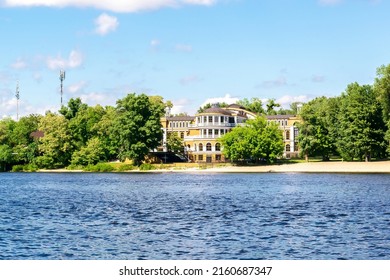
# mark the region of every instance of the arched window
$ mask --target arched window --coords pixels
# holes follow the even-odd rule
[[[290,140],[290,132],[288,129],[286,132],[286,140]]]
[[[199,145],[199,151],[203,151],[203,144],[201,142]]]
[[[221,146],[220,143],[216,143],[215,147],[215,151],[220,151],[221,150]]]
[[[206,151],[211,151],[212,150],[212,146],[211,143],[207,143],[206,146]]]
[[[290,152],[291,148],[289,144],[287,144],[286,147],[286,152]]]

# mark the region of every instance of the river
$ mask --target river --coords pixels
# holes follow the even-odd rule
[[[86,259],[90,260],[111,259],[289,259],[295,260],[304,259],[390,259],[390,175],[372,174],[231,174],[147,173],[0,173],[0,259]]]

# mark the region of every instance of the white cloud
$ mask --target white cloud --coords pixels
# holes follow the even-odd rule
[[[276,103],[279,103],[281,106],[282,107],[287,109],[290,108],[290,104],[291,104],[294,102],[300,102],[305,103],[312,99],[309,96],[305,95],[293,96],[289,95],[285,95],[281,97],[277,99],[276,98]]]
[[[196,83],[202,80],[202,79],[197,76],[197,75],[193,75],[189,76],[181,78],[179,82],[184,86],[187,85],[194,83]]]
[[[212,104],[226,102],[224,103],[231,104],[235,103],[240,99],[236,97],[232,97],[230,94],[226,94],[226,95],[222,97],[210,98],[205,101],[201,106],[202,107],[207,104],[209,103]]]
[[[76,83],[69,86],[68,86],[67,90],[70,94],[74,94],[82,92],[87,85],[87,82],[85,81],[80,81]]]
[[[161,43],[160,40],[156,39],[154,39],[150,41],[150,44],[151,50],[156,51],[156,52],[159,51]]]
[[[32,6],[61,7],[91,7],[103,10],[107,10],[117,12],[135,12],[145,10],[152,10],[161,8],[166,7],[179,7],[185,5],[198,5],[209,6],[214,4],[219,0],[98,0],[100,1],[92,0],[5,0],[5,5],[11,7],[23,6],[27,7]]]
[[[89,106],[93,106],[98,104],[103,105],[114,105],[116,101],[116,98],[107,94],[100,93],[96,92],[91,92],[89,93],[88,93],[80,95],[82,102],[88,104]]]
[[[95,31],[96,33],[103,36],[107,34],[116,30],[119,25],[119,22],[117,18],[113,16],[111,16],[105,13],[102,13],[95,21],[96,28]]]
[[[313,75],[311,79],[312,82],[315,83],[321,83],[325,81],[325,77],[322,75]]]
[[[277,87],[286,86],[287,84],[287,79],[283,76],[281,76],[274,80],[271,80],[263,81],[260,87],[267,88],[273,88]]]
[[[63,69],[76,68],[80,66],[82,64],[83,60],[83,56],[81,52],[74,50],[73,49],[69,55],[68,59],[63,58],[60,54],[56,57],[51,57],[49,56],[46,60],[46,64],[49,69],[54,70]]]
[[[36,72],[33,74],[33,78],[36,82],[41,83],[43,79],[42,74],[38,72]]]
[[[189,113],[190,107],[193,105],[191,100],[186,98],[180,98],[182,99],[172,100],[173,106],[171,110],[171,114],[177,114],[186,112]]]
[[[192,46],[187,44],[178,44],[175,46],[175,50],[181,52],[192,52]]]
[[[27,66],[27,64],[25,60],[21,58],[18,58],[15,62],[11,64],[11,67],[18,70],[25,69]]]

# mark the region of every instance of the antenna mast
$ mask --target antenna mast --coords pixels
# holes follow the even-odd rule
[[[60,87],[61,95],[61,108],[63,104],[63,82],[65,79],[65,72],[64,70],[60,70],[60,75],[59,77],[61,84],[60,83],[61,89]]]

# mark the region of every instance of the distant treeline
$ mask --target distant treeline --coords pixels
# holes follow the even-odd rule
[[[65,167],[69,165],[80,166],[85,166],[116,159],[124,160],[131,159],[135,165],[139,165],[151,149],[155,148],[160,145],[162,137],[160,119],[164,114],[166,106],[171,106],[170,102],[164,103],[163,98],[159,96],[153,96],[130,94],[124,98],[117,101],[116,107],[109,106],[103,107],[99,105],[92,107],[81,102],[80,98],[71,99],[67,106],[62,106],[58,113],[48,112],[44,115],[31,115],[23,117],[18,121],[7,118],[0,121],[0,170],[8,170],[14,165],[26,165],[27,169],[45,168],[49,169]]]
[[[15,165],[25,165],[26,169],[47,168],[59,168],[69,166],[86,166],[108,161],[131,159],[135,165],[140,165],[150,151],[161,145],[162,133],[160,119],[165,113],[165,109],[173,106],[170,101],[164,102],[163,97],[131,94],[117,101],[116,106],[89,106],[81,102],[80,98],[72,99],[56,113],[48,112],[44,115],[31,115],[23,117],[16,121],[10,118],[0,119],[0,170],[9,170]],[[303,105],[299,114],[303,120],[299,127],[299,145],[302,156],[322,156],[325,161],[334,155],[339,156],[346,160],[369,160],[373,158],[386,158],[390,152],[390,65],[378,67],[374,85],[361,85],[352,82],[340,96],[331,98],[319,97]],[[258,114],[297,113],[297,104],[292,104],[291,109],[284,112],[274,110],[280,105],[270,98],[265,111],[259,97],[250,100],[244,99],[237,103]],[[276,153],[266,152],[267,157],[273,158],[280,154],[281,139],[277,136],[274,142],[278,143]],[[230,153],[235,153],[234,149],[225,149]],[[177,147],[181,143],[174,143]]]
[[[307,157],[312,156],[322,156],[323,160],[327,160],[333,155],[339,156],[346,160],[364,160],[368,161],[372,158],[382,159],[387,157],[390,150],[389,142],[390,136],[390,65],[384,66],[377,68],[377,76],[374,81],[373,85],[360,85],[356,82],[348,85],[345,91],[339,96],[331,98],[323,97],[319,97],[311,101],[304,105],[300,114],[302,122],[299,128],[300,132],[299,143],[303,156]]]

